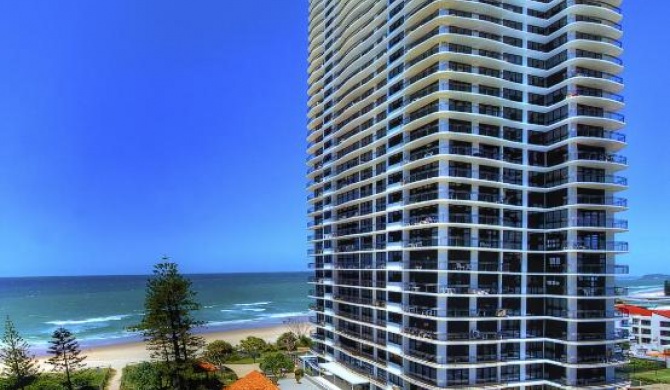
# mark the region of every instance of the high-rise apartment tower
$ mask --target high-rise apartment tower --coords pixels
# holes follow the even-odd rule
[[[628,185],[620,173],[628,164],[619,151],[625,146],[622,87],[621,1],[615,0],[311,0],[309,12],[308,214],[310,266],[314,268],[313,291],[314,353],[327,379],[343,388],[398,389],[475,388],[534,389],[569,388],[614,388],[621,380],[615,371],[625,361],[618,344],[625,340],[615,330],[615,299],[625,292],[615,286],[615,275],[628,270],[616,262],[616,256],[627,251],[627,244],[615,238],[628,224],[615,216],[628,206],[618,194]]]

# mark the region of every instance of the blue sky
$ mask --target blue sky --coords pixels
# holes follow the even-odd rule
[[[186,272],[219,272],[301,270],[305,268],[305,148],[307,0],[218,1],[102,0],[96,2],[12,0],[0,4],[0,275],[144,274],[163,253],[171,255]],[[630,147],[626,150],[631,166],[628,172],[631,232],[621,238],[631,242],[631,253],[620,260],[631,264],[633,274],[667,271],[666,219],[670,219],[670,164],[665,147],[670,144],[670,132],[661,114],[667,113],[670,59],[662,0],[629,0],[624,2],[627,118]]]

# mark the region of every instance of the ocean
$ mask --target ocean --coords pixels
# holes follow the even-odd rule
[[[0,321],[9,315],[22,335],[38,354],[46,349],[51,332],[62,325],[73,332],[84,347],[114,344],[140,340],[139,336],[125,330],[130,326],[139,322],[142,316],[147,276],[89,276],[85,277],[50,277],[0,278]],[[206,328],[200,331],[216,331],[277,325],[292,317],[304,318],[309,314],[307,307],[311,302],[307,297],[309,287],[307,280],[311,273],[263,273],[188,275],[202,307],[196,317],[206,323]],[[661,290],[664,278],[650,275],[646,277],[625,276],[617,278],[617,285],[629,287],[630,294]]]
[[[655,275],[635,276],[621,276],[616,278],[616,285],[619,287],[628,287],[629,291],[629,295],[640,293],[646,293],[664,290],[664,280],[670,280],[670,276],[666,275],[654,274]]]
[[[83,347],[105,345],[140,340],[139,336],[127,331],[127,327],[138,323],[142,317],[147,276],[87,276],[83,277],[46,277],[0,278],[0,333],[3,329],[4,320],[7,315],[13,320],[18,330],[36,352],[42,352],[46,349],[51,333],[61,325],[73,332]],[[293,317],[307,317],[309,301],[307,297],[309,287],[307,280],[309,272],[294,273],[262,273],[186,275],[193,283],[193,288],[197,293],[196,299],[203,307],[195,316],[206,323],[206,328],[199,331],[216,331],[276,325]]]

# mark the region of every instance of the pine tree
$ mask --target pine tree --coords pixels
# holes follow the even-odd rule
[[[153,275],[148,281],[144,307],[145,311],[144,316],[140,323],[130,329],[142,333],[152,357],[163,362],[172,387],[177,390],[187,389],[186,374],[199,349],[204,346],[204,340],[200,337],[193,335],[192,329],[203,324],[193,317],[192,313],[201,307],[195,300],[195,293],[191,288],[192,282],[180,274],[176,264],[167,262],[168,258],[164,257],[163,262],[155,265]]]
[[[5,322],[5,328],[2,340],[3,345],[0,349],[0,362],[4,365],[3,374],[10,378],[14,388],[23,390],[30,380],[38,375],[38,367],[34,355],[30,355],[30,345],[21,337],[14,324],[8,316]]]
[[[66,375],[66,385],[69,390],[73,390],[71,378],[71,374],[75,371],[85,366],[83,363],[86,357],[81,355],[81,350],[78,342],[73,334],[67,329],[60,327],[53,332],[49,348],[47,352],[53,356],[48,359],[47,363],[53,365],[56,371],[64,371]]]

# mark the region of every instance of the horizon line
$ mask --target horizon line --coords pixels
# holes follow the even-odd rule
[[[140,276],[151,276],[154,274],[89,274],[83,275],[24,275],[4,276],[0,276],[0,279],[23,278],[63,278],[86,277],[103,277],[116,276],[121,277],[125,276],[129,277]],[[191,275],[195,276],[202,275],[213,275],[236,274],[266,274],[289,273],[296,273],[311,272],[307,269],[305,270],[293,270],[271,271],[239,271],[205,272],[185,273],[181,274],[187,276]]]

